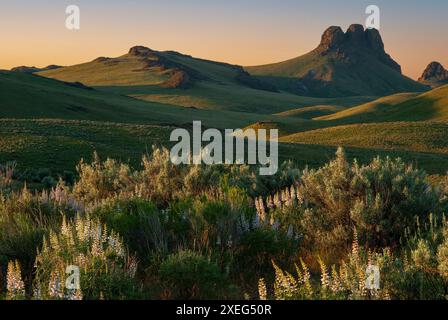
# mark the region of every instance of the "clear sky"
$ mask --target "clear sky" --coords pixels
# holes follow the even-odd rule
[[[49,64],[69,65],[89,61],[99,56],[118,56],[124,54],[133,45],[144,45],[156,50],[173,50],[199,57],[243,65],[255,65],[276,62],[292,58],[312,50],[319,42],[322,33],[329,25],[339,25],[345,29],[352,23],[364,23],[366,16],[364,12],[368,4],[375,4],[381,8],[381,31],[387,50],[402,66],[405,74],[416,79],[431,60],[441,61],[448,69],[448,0],[442,0],[272,0],[68,0],[0,0],[0,68],[7,69],[19,65],[45,66]],[[70,31],[65,28],[65,7],[71,4],[77,4],[81,10],[81,31]]]

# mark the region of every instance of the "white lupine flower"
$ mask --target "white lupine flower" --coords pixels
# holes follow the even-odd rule
[[[83,298],[82,292],[83,291],[74,289],[72,290],[68,290],[68,291],[65,297],[65,300],[81,301]]]
[[[13,262],[9,262],[7,272],[7,297],[10,299],[14,299],[23,298],[25,295],[25,286],[22,278],[20,265],[18,261]]]
[[[51,298],[58,299],[62,299],[64,298],[64,294],[61,280],[59,275],[57,272],[53,272],[50,277],[49,290],[49,295]]]

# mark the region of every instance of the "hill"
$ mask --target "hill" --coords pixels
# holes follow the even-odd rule
[[[351,25],[345,34],[340,27],[330,27],[323,34],[320,45],[308,54],[283,62],[273,64],[244,68],[252,75],[257,76],[262,80],[270,83],[278,88],[301,95],[324,97],[359,96],[382,96],[402,92],[415,92],[427,90],[427,86],[414,81],[402,75],[400,65],[393,60],[385,51],[383,42],[380,33],[375,29],[364,30],[363,25]]]
[[[31,67],[27,66],[21,66],[10,69],[14,72],[31,73],[29,74],[34,73],[51,70],[62,68],[61,66],[54,65],[50,65],[48,66],[43,68],[39,68],[34,66]]]
[[[280,141],[284,142],[304,144],[335,146],[354,147],[370,149],[393,150],[448,154],[448,141],[446,137],[448,134],[448,123],[444,122],[396,122],[346,125],[320,129],[303,132],[283,137]]]
[[[377,121],[382,117],[386,115],[391,112],[391,107],[394,106],[418,96],[418,94],[414,93],[400,93],[402,94],[397,94],[380,98],[371,102],[366,103],[355,107],[350,108],[328,115],[314,118],[317,120],[342,120],[345,122],[371,122]]]
[[[345,109],[344,107],[331,105],[315,105],[317,106],[304,107],[290,110],[275,114],[284,117],[294,117],[304,119],[311,119],[327,115],[333,114]]]
[[[0,71],[0,118],[37,119],[91,120],[124,123],[157,124],[190,125],[193,120],[202,120],[205,126],[220,128],[234,128],[243,127],[260,120],[271,120],[274,116],[239,112],[200,110],[192,108],[184,108],[166,104],[147,102],[124,96],[111,92],[105,92],[88,87],[78,83],[71,83],[54,80],[31,74],[5,71]]]
[[[130,96],[141,100],[198,109],[225,110],[266,114],[271,114],[305,106],[329,104],[336,104],[346,106],[352,106],[372,99],[372,97],[357,97],[322,99],[298,96],[292,93],[280,92],[273,86],[267,82],[251,76],[240,66],[196,58],[172,51],[157,51],[141,46],[130,48],[128,54],[115,58],[109,58],[101,57],[87,63],[37,73],[42,76],[70,82],[79,82],[97,89],[117,94]]]

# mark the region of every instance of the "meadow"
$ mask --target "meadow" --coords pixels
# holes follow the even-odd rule
[[[382,51],[371,55],[371,43],[360,49],[369,59],[358,61],[359,53],[345,43],[342,47],[358,63],[357,68],[348,68],[338,54],[324,55],[319,51],[278,64],[248,68],[195,58],[172,51],[160,52],[138,46],[118,58],[101,57],[87,63],[29,74],[0,70],[0,299],[72,300],[123,299],[404,299],[446,299],[448,295],[448,227],[445,216],[448,203],[447,86],[430,89],[402,75],[395,62]],[[256,165],[173,165],[169,158],[170,134],[175,127],[191,130],[193,121],[201,121],[204,128],[279,129],[281,169],[273,176],[260,176]],[[81,288],[74,290],[65,287],[65,270],[71,264],[81,268]],[[374,265],[380,269],[381,285],[377,290],[366,287],[366,267]],[[296,79],[306,79],[310,67],[318,69],[309,89]],[[332,73],[338,73],[330,84],[323,84]]]
[[[5,299],[71,300],[90,299],[327,299],[335,300],[416,299],[446,299],[448,292],[448,227],[444,213],[447,209],[448,177],[443,175],[437,184],[431,183],[426,173],[398,159],[376,157],[364,165],[349,160],[340,148],[329,162],[316,169],[302,169],[290,162],[283,163],[279,172],[274,177],[258,176],[256,168],[245,166],[175,166],[170,162],[168,149],[154,147],[151,155],[143,156],[140,170],[113,159],[101,159],[96,153],[90,161],[81,161],[77,166],[77,179],[70,184],[60,179],[54,187],[32,192],[29,188],[15,189],[13,167],[3,165],[0,171],[0,279],[1,297]],[[81,289],[67,289],[64,284],[66,268],[69,264],[80,267]],[[366,271],[369,264],[378,266],[381,277],[381,288],[373,289],[366,287]]]

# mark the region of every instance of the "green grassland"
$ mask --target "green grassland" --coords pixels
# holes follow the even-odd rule
[[[315,105],[317,106],[304,107],[290,110],[282,112],[275,114],[284,117],[295,117],[303,119],[312,119],[328,115],[332,115],[338,112],[347,109],[341,106],[331,105]]]
[[[410,93],[398,94],[382,98],[359,106],[353,107],[331,115],[318,118],[316,120],[341,120],[346,123],[363,122],[400,121],[444,120],[448,118],[448,86],[443,86],[421,94]]]
[[[119,94],[86,88],[34,75],[0,71],[0,118],[31,119],[39,119],[43,118],[52,119],[81,120],[106,121],[124,123],[183,125],[190,124],[194,119],[203,121],[204,126],[220,128],[235,128],[244,127],[254,122],[274,120],[278,117],[267,114],[260,114],[245,112],[220,111],[218,116],[217,111],[181,107],[166,104],[146,102]]]
[[[16,161],[19,170],[31,169],[50,168],[53,174],[57,175],[64,171],[74,171],[77,164],[82,157],[89,162],[95,150],[103,158],[110,157],[130,163],[134,166],[139,166],[142,154],[150,153],[153,145],[162,146],[170,146],[169,137],[172,127],[163,126],[128,124],[72,120],[7,120],[0,120],[0,163]],[[369,148],[360,148],[355,146],[346,148],[347,156],[351,159],[356,158],[363,163],[368,163],[375,155],[400,157],[425,169],[431,173],[443,173],[448,167],[448,153],[406,151],[405,149],[388,150],[376,149],[376,145]],[[319,167],[333,157],[336,147],[316,144],[300,143],[281,143],[279,149],[280,161],[292,160],[301,166]],[[445,127],[439,130],[439,138],[446,132]]]
[[[418,92],[426,90],[425,86],[420,84],[392,69],[371,56],[368,51],[359,50],[356,54],[358,63],[350,65],[340,62],[335,53],[323,57],[313,51],[305,55],[279,63],[245,68],[249,73],[286,91],[304,95],[333,97],[352,96],[370,96],[375,95],[380,96],[389,95],[398,92]],[[306,81],[311,71],[316,80]]]
[[[446,122],[396,122],[346,125],[308,131],[282,137],[281,141],[298,143],[303,144],[313,144],[356,147],[374,149],[401,150],[420,152],[427,152],[448,154],[448,123]]]
[[[50,120],[0,120],[0,163],[16,161],[19,169],[30,169],[49,168],[54,172],[61,172],[65,170],[74,170],[81,157],[89,161],[96,150],[100,156],[113,158],[128,161],[135,165],[139,164],[142,155],[151,151],[153,145],[167,144],[172,128],[151,125],[119,124],[115,123],[72,120]]]
[[[444,139],[448,131],[445,121],[448,91],[448,85],[425,93],[402,93],[375,99],[371,97],[319,98],[305,97],[283,91],[259,90],[243,84],[237,78],[241,71],[236,66],[199,59],[172,52],[157,52],[163,60],[186,69],[196,77],[189,88],[166,88],[160,85],[168,76],[168,70],[160,67],[148,67],[146,63],[128,54],[114,59],[104,58],[80,65],[52,70],[33,75],[0,71],[1,117],[0,163],[16,160],[21,168],[51,168],[58,172],[62,170],[72,170],[81,157],[89,158],[96,149],[100,155],[108,156],[138,164],[142,154],[149,151],[153,144],[169,145],[168,135],[174,126],[190,127],[193,120],[202,120],[204,127],[229,128],[279,128],[281,138],[280,155],[281,160],[293,159],[303,167],[307,165],[318,167],[332,157],[337,146],[346,146],[348,156],[365,162],[377,154],[399,156],[424,168],[433,173],[443,172],[447,169],[448,149]],[[309,56],[310,61],[301,59],[272,67],[284,73],[291,64],[313,63]]]
[[[166,88],[160,85],[166,78],[167,71],[162,71],[158,68],[144,68],[145,63],[135,57],[128,54],[120,57],[104,61],[97,59],[88,63],[37,73],[42,76],[70,82],[80,82],[101,91],[115,94],[124,95],[159,104],[165,104],[198,109],[202,109],[245,112],[261,114],[271,114],[305,106],[321,105],[325,104],[351,107],[376,98],[371,96],[351,96],[339,98],[317,98],[300,96],[282,91],[278,92],[258,89],[247,85],[239,80],[244,69],[232,65],[200,59],[173,52],[155,52],[166,64],[171,64],[188,71],[195,76],[188,88]]]
[[[168,79],[168,75],[162,70],[156,67],[150,68],[150,72],[143,71],[146,64],[136,57],[127,55],[113,59],[105,58],[98,58],[91,62],[81,64],[63,68],[39,72],[39,74],[46,77],[58,79],[71,82],[80,82],[88,86],[109,85],[127,85],[131,84],[138,85],[155,85],[160,84]]]

